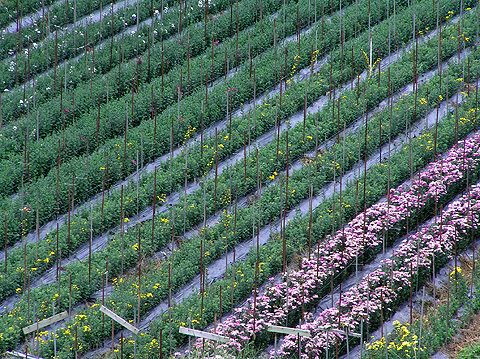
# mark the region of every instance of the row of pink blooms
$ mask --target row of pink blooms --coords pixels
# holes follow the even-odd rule
[[[399,248],[390,259],[383,260],[379,268],[369,274],[355,287],[342,295],[334,308],[325,309],[315,320],[312,316],[307,317],[307,322],[300,327],[311,332],[313,336],[302,341],[303,354],[301,358],[320,358],[325,352],[328,345],[332,350],[335,346],[336,335],[340,341],[345,340],[345,334],[330,334],[328,343],[326,333],[322,328],[329,327],[344,330],[348,327],[350,332],[359,330],[363,317],[367,323],[372,316],[379,316],[382,309],[385,316],[392,312],[391,304],[401,295],[409,291],[412,281],[416,274],[423,272],[430,276],[435,258],[444,257],[451,258],[455,253],[460,242],[470,238],[471,230],[477,228],[480,222],[480,184],[477,184],[458,200],[453,202],[432,225],[422,227],[414,234],[402,241]],[[288,356],[297,351],[297,341],[295,337],[287,336],[280,350],[281,356]]]
[[[330,279],[354,263],[356,259],[369,249],[378,252],[382,246],[384,230],[388,230],[396,227],[429,201],[437,199],[446,194],[449,186],[464,178],[469,170],[470,174],[478,166],[480,159],[480,132],[470,139],[460,142],[447,153],[444,159],[438,159],[427,166],[410,185],[401,186],[391,190],[387,201],[376,204],[358,215],[333,237],[320,243],[315,250],[315,255],[304,259],[300,270],[286,273],[282,282],[276,283],[272,282],[264,293],[248,300],[243,307],[235,309],[231,316],[216,326],[215,333],[229,337],[229,342],[221,345],[215,345],[216,349],[236,353],[240,352],[256,333],[263,332],[271,325],[285,325],[288,314],[316,301],[320,289],[330,283]],[[317,321],[308,321],[303,327],[314,330],[312,339],[303,339],[304,358],[316,357],[325,350],[326,342],[325,333],[317,330],[324,324],[343,327],[347,325],[352,329],[357,328],[360,322],[360,314],[364,315],[366,308],[350,308],[364,290],[364,283],[357,290],[343,294],[342,300],[342,313],[339,322],[338,308],[331,308],[322,313]],[[389,272],[390,284],[398,291],[408,285],[401,276],[403,272],[396,268],[393,278]],[[379,304],[372,299],[378,294],[369,289],[370,301],[359,300],[364,307],[368,303],[370,313],[379,310]],[[282,349],[276,354],[289,353],[296,349],[296,338],[287,337]],[[430,239],[425,251],[432,246],[431,250],[444,251],[444,245]],[[377,271],[366,279],[370,284],[379,282],[383,277]],[[399,258],[407,255],[411,252],[406,245],[402,245],[402,249],[395,254]],[[386,289],[380,289],[378,293],[384,291],[383,301],[387,304],[393,300]],[[213,343],[204,343],[200,341],[196,344],[203,350],[213,347]],[[417,263],[417,256],[415,252],[415,265],[425,265],[428,261],[422,257],[422,262]],[[405,264],[408,259],[402,259],[401,264]],[[450,228],[446,225],[444,231]],[[433,234],[428,238],[435,238]]]

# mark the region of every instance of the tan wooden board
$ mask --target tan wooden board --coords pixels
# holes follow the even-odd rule
[[[305,330],[301,329],[278,326],[272,325],[267,328],[267,331],[272,332],[284,334],[293,335],[299,335],[303,337],[311,337],[311,334],[309,330]]]
[[[124,319],[107,308],[105,306],[101,305],[100,307],[100,311],[114,320],[132,332],[137,335],[139,333],[139,329],[135,327],[129,323]]]
[[[341,334],[346,334],[348,333],[344,330],[337,329],[331,328],[332,329],[327,329],[328,331]],[[352,332],[348,332],[349,337],[350,336],[357,337],[361,337],[361,334],[356,333]]]
[[[14,351],[8,351],[4,354],[6,354],[6,358],[21,358],[26,359],[24,358],[31,359],[43,359],[39,357],[34,356],[36,357],[23,353]]]
[[[193,329],[187,328],[182,326],[178,328],[180,333],[192,336],[197,337],[213,340],[225,343],[228,342],[229,338],[227,337],[211,333]]]
[[[30,325],[23,328],[23,331],[25,335],[36,330],[50,325],[64,319],[68,317],[68,313],[69,312],[65,311],[60,313]]]

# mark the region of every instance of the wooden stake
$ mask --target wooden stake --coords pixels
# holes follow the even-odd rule
[[[202,100],[201,106],[200,123],[200,138],[201,144],[200,142],[201,157],[203,160],[203,139],[204,135],[203,130],[203,114],[204,116],[203,107],[203,102]]]
[[[4,225],[5,231],[4,229],[5,243],[5,274],[7,274],[8,253],[7,246],[8,242],[7,241],[7,210],[5,210],[5,218]]]
[[[54,95],[56,95],[56,90],[57,76],[58,56],[58,28],[56,28],[55,31],[55,55],[54,74]]]
[[[246,147],[246,131],[244,131],[244,157],[243,155],[244,161],[244,176],[245,182],[247,179],[247,164]]]
[[[140,326],[140,317],[141,293],[141,269],[142,265],[141,254],[141,230],[139,225],[138,228],[138,296],[137,311],[138,315],[137,318],[138,320],[137,324],[137,328],[141,327]]]
[[[93,231],[93,205],[94,204],[90,203],[90,227],[89,246],[89,285],[91,281],[91,261],[92,251]],[[122,261],[123,259],[123,254],[122,256]]]
[[[218,168],[218,145],[217,128],[215,128],[215,169],[214,188],[214,213],[216,213],[217,196],[217,192]]]
[[[154,173],[154,183],[153,194],[152,213],[152,230],[151,241],[151,245],[152,253],[154,250],[154,243],[155,223],[156,203],[156,196],[157,198],[156,191],[156,186],[157,170],[157,166],[155,166]]]
[[[78,347],[78,336],[77,327],[75,324],[75,340],[74,338],[75,344],[75,359],[77,359],[79,358]],[[112,342],[112,349],[113,347],[113,340]],[[113,326],[113,322],[112,320],[112,324]]]
[[[59,254],[59,226],[57,221],[56,226],[56,267],[56,278],[59,285],[59,291],[60,293],[60,288],[59,271],[60,273],[59,267],[59,263],[60,259]]]
[[[284,226],[283,235],[283,240],[282,263],[282,273],[286,273],[286,237],[285,233],[286,223],[286,214],[288,206],[288,202],[289,192],[288,188],[289,170],[289,150],[288,133],[288,129],[286,132],[286,163],[287,161],[286,168],[286,175],[285,204],[283,216],[283,228]]]
[[[121,185],[121,197],[120,202],[121,200],[120,209],[120,217],[121,243],[121,258],[122,256],[121,265],[121,273],[123,276],[124,270],[124,220],[123,201],[123,185]]]

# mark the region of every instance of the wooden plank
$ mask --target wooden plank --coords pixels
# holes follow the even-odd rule
[[[114,320],[136,335],[139,333],[139,329],[135,327],[129,323],[124,319],[116,314],[112,311],[105,307],[106,306],[101,305],[100,307],[100,311]]]
[[[25,335],[38,329],[40,329],[64,319],[68,317],[68,313],[69,312],[65,311],[60,313],[30,325],[23,328],[23,331]]]
[[[343,330],[330,328],[325,330],[332,332],[346,335],[347,333],[345,330]],[[361,335],[361,334],[356,333],[352,332],[348,332],[348,335],[348,336],[359,337],[360,339]]]
[[[299,335],[303,337],[311,337],[311,334],[309,330],[306,330],[294,328],[285,327],[272,325],[267,328],[267,331],[272,332],[284,334],[293,335]]]
[[[4,354],[6,354],[8,359],[9,355],[10,357],[19,358],[36,359],[43,359],[39,357],[34,357],[29,355],[25,355],[25,353],[22,353],[14,351],[8,351]]]
[[[229,341],[229,338],[227,337],[211,333],[193,329],[187,328],[182,326],[178,328],[180,333],[192,336],[197,337],[213,340],[225,343]]]

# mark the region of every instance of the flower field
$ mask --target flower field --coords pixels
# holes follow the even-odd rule
[[[381,327],[405,303],[447,263],[477,238],[480,152],[480,129],[477,121],[480,62],[478,1],[328,0],[148,1],[56,0],[39,2],[25,1],[21,4],[8,1],[0,12],[0,208],[4,246],[0,260],[0,355],[15,352],[47,358],[99,358],[234,357],[331,358],[369,341],[369,333]],[[228,337],[226,344],[198,338],[195,344],[178,330],[186,326]],[[272,325],[309,330],[311,337],[275,336],[267,330]],[[26,333],[22,329],[66,310],[68,317]],[[103,305],[141,331],[135,335],[104,313]],[[349,331],[360,336],[345,340]]]

